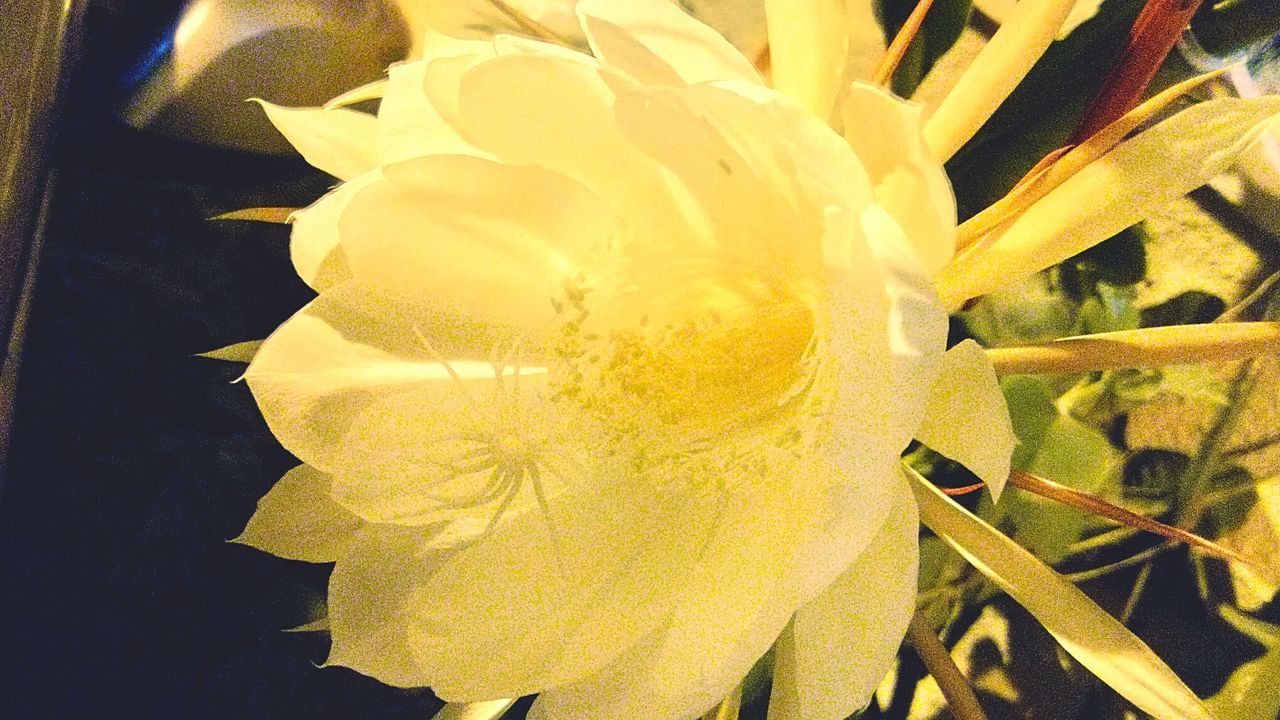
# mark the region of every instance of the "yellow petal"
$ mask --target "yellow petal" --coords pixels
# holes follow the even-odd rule
[[[298,211],[291,216],[290,256],[295,270],[303,281],[315,290],[320,291],[349,280],[351,274],[340,245],[338,221],[350,200],[363,188],[380,178],[380,173],[375,170],[343,183],[308,207]]]
[[[818,118],[825,121],[831,112],[845,69],[849,38],[844,0],[765,0],[773,87],[794,99]]]
[[[338,221],[343,250],[353,277],[411,296],[418,296],[449,312],[494,324],[542,332],[555,316],[554,302],[564,302],[567,282],[579,278],[584,270],[604,259],[624,240],[624,228],[599,198],[568,178],[535,166],[511,166],[461,154],[415,158],[383,167],[381,177],[355,192]]]
[[[358,517],[334,501],[330,494],[330,480],[326,475],[306,465],[301,465],[287,472],[258,503],[257,509],[240,536],[233,540],[281,557],[309,562],[333,562],[345,554],[356,533],[365,524]]]
[[[618,70],[645,84],[688,84],[721,80],[737,80],[760,83],[759,76],[747,58],[716,31],[690,16],[669,0],[578,0],[577,12],[593,52],[605,66]]]
[[[1125,142],[1072,176],[1013,221],[983,250],[961,255],[935,278],[944,301],[954,308],[965,300],[1000,288],[1073,256],[1141,220],[1164,205],[1198,187],[1225,169],[1268,129],[1280,123],[1280,98],[1268,97],[1248,100],[1227,98],[1201,103],[1180,113]]]
[[[492,469],[476,458],[458,459],[481,450],[465,438],[500,429],[493,414],[500,405],[511,411],[510,421],[545,422],[519,413],[538,404],[537,369],[531,362],[523,365],[519,391],[512,387],[514,368],[506,367],[503,384],[496,381],[498,370],[489,359],[500,335],[358,283],[350,283],[324,293],[266,339],[245,376],[266,421],[280,442],[303,461],[333,476],[333,497],[368,521],[422,524],[447,518],[439,513],[494,515],[497,497],[469,504],[460,501],[490,485]]]
[[[507,163],[539,165],[577,180],[597,195],[644,238],[674,240],[688,236],[688,199],[664,169],[642,154],[623,138],[614,121],[613,92],[589,64],[552,57],[510,56],[479,64],[461,76],[458,97],[459,119],[455,126],[467,140]]]
[[[435,59],[391,65],[377,119],[378,158],[381,165],[429,154],[463,154],[480,155],[479,151],[464,141],[444,119],[428,99],[423,87],[426,79],[427,65]]]
[[[918,105],[903,102],[882,88],[862,83],[853,83],[841,105],[844,137],[861,161],[873,183],[876,202],[888,212],[903,229],[921,269],[930,274],[937,271],[951,258],[955,248],[956,207],[950,183],[941,165],[924,144],[921,134],[921,110]]]
[[[434,720],[498,720],[515,702],[512,698],[470,703],[449,703],[435,716]]]
[[[715,532],[706,542],[699,563],[677,591],[680,599],[668,623],[594,676],[542,693],[531,717],[564,720],[628,720],[639,717],[672,718],[696,717],[715,705],[737,685],[758,658],[770,647],[800,602],[801,579],[814,561],[808,541],[827,515],[823,510],[830,497],[815,479],[815,464],[778,453],[766,453],[764,474],[742,484],[730,478],[729,482],[740,489],[725,499],[719,510]],[[866,483],[867,502],[858,509],[863,517],[875,520],[853,530],[864,547],[887,510],[873,483]]]
[[[546,510],[511,516],[484,539],[450,557],[419,587],[415,604],[414,646],[419,664],[427,670],[436,693],[449,701],[521,695],[570,683],[602,668],[663,622],[690,572],[699,567],[710,534],[716,529],[724,499],[703,489],[695,477],[672,483],[667,477],[615,477],[605,466],[584,460],[556,465],[569,476],[565,493],[548,501]]]
[[[912,473],[913,485],[923,521],[967,560],[1036,617],[1070,655],[1140,709],[1160,720],[1212,720],[1203,704],[1144,643],[1078,589],[1008,537],[964,509],[923,478]]]
[[[969,66],[927,122],[924,131],[927,144],[940,160],[946,161],[971,138],[1019,83],[1048,47],[1078,0],[1038,0],[1016,4],[1001,27]]]
[[[303,108],[289,108],[258,100],[272,123],[309,164],[342,180],[348,180],[377,167],[376,120],[372,115],[345,109]]]
[[[798,610],[790,626],[779,639],[774,660],[774,677],[768,710],[769,720],[842,720],[867,704],[873,691],[891,667],[914,607],[918,556],[917,539],[919,531],[915,503],[899,476],[893,483],[899,492],[886,520],[866,550],[826,590]]]
[[[934,385],[923,423],[915,437],[926,446],[962,464],[985,482],[994,499],[998,500],[1009,475],[1012,452],[1017,443],[1008,410],[991,362],[982,348],[972,340],[967,340],[950,349],[944,357],[942,371]]]
[[[396,687],[424,687],[430,682],[410,649],[409,619],[413,590],[439,563],[446,552],[428,549],[425,544],[431,533],[428,529],[386,525],[367,525],[354,539],[347,553],[338,560],[329,580],[327,607],[332,645],[326,664],[347,667]]]

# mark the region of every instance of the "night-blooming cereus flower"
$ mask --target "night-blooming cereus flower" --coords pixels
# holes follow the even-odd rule
[[[292,254],[300,274],[321,294],[264,342],[245,375],[272,432],[303,461],[263,501],[242,540],[288,558],[337,562],[330,585],[331,660],[395,685],[430,686],[446,700],[481,700],[541,692],[534,717],[690,719],[717,703],[777,641],[773,718],[843,718],[863,704],[889,666],[914,607],[917,519],[898,457],[914,436],[994,482],[1007,475],[1012,435],[986,356],[970,342],[944,355],[947,317],[928,280],[954,253],[955,210],[948,182],[922,140],[918,109],[869,84],[833,85],[828,73],[782,72],[775,92],[735,48],[665,0],[581,0],[576,11],[592,54],[505,35],[488,42],[438,39],[368,94],[382,97],[376,118],[344,109],[266,109],[281,130],[312,163],[346,182],[295,218]]]

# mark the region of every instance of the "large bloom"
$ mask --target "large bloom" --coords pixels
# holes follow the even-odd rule
[[[330,586],[331,661],[395,685],[431,685],[446,700],[479,700],[541,692],[534,715],[551,718],[691,718],[717,703],[776,641],[775,716],[840,719],[864,704],[891,662],[915,603],[916,505],[898,469],[900,453],[914,436],[994,481],[1005,476],[1012,438],[989,364],[972,343],[944,355],[947,317],[928,280],[954,254],[955,210],[947,179],[922,140],[918,109],[869,84],[838,86],[790,77],[791,97],[771,90],[736,48],[665,0],[580,0],[576,11],[592,53],[505,35],[488,42],[434,39],[423,59],[391,69],[376,117],[344,109],[267,110],[309,161],[346,182],[295,218],[292,253],[299,273],[321,294],[264,342],[245,375],[272,432],[303,461],[264,499],[243,540],[285,557],[337,563]]]

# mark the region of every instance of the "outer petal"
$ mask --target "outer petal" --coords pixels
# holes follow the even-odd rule
[[[361,519],[334,501],[330,494],[330,479],[322,473],[306,465],[301,465],[287,472],[258,503],[258,507],[240,536],[233,540],[282,557],[310,562],[332,562],[344,555],[355,534],[364,524]]]
[[[374,117],[364,113],[343,109],[307,108],[287,108],[259,100],[268,118],[279,131],[311,165],[342,180],[348,180],[377,167],[376,121]]]
[[[783,629],[799,602],[797,577],[808,559],[800,552],[827,498],[821,482],[811,482],[813,466],[775,452],[766,454],[764,474],[741,484],[723,506],[715,532],[686,585],[679,591],[679,603],[667,624],[602,671],[577,683],[544,692],[530,717],[552,720],[628,720],[641,717],[668,720],[694,717],[718,702],[747,672]]]
[[[511,367],[504,371],[508,381],[496,382],[497,370],[486,357],[500,337],[372,288],[354,282],[334,289],[309,304],[266,340],[245,374],[267,423],[284,446],[312,466],[333,476],[333,496],[368,521],[422,523],[443,519],[432,511],[455,506],[458,514],[494,514],[495,501],[461,503],[459,499],[478,492],[491,481],[488,467],[464,473],[456,469],[476,464],[458,459],[478,449],[461,436],[508,431],[494,418],[495,408],[503,404],[512,418],[537,423],[542,409],[535,368],[524,368],[521,390],[512,389]]]
[[[382,176],[376,171],[371,171],[340,185],[308,207],[294,213],[290,219],[292,225],[290,253],[295,270],[304,281],[315,290],[321,291],[349,280],[351,275],[345,255],[341,250],[338,226],[339,218],[353,197],[364,188]]]
[[[924,421],[915,437],[932,449],[962,464],[984,481],[997,501],[1009,474],[1012,453],[1017,441],[1006,404],[992,365],[982,348],[969,339],[948,350],[944,358],[941,375],[933,386]]]
[[[846,0],[765,0],[768,29],[773,88],[793,98],[818,118],[824,120],[829,116],[845,70],[849,38],[846,26]]]
[[[873,184],[876,202],[890,214],[904,230],[919,267],[928,274],[935,272],[951,259],[955,248],[956,208],[951,186],[942,166],[925,146],[921,132],[921,106],[901,101],[881,88],[861,83],[853,83],[841,106],[845,138],[867,170]]]
[[[678,242],[689,239],[691,224],[696,224],[688,198],[668,172],[631,146],[617,129],[613,116],[614,94],[589,63],[550,57],[501,57],[474,67],[460,78],[458,129],[467,140],[511,164],[536,164],[573,178],[592,190],[636,231],[637,236],[655,241]]]
[[[413,647],[437,694],[449,700],[470,700],[527,694],[573,681],[601,668],[662,623],[692,568],[698,567],[709,534],[723,525],[721,511],[726,499],[697,482],[674,482],[660,474],[626,478],[629,463],[619,461],[617,468],[567,465],[569,491],[548,503],[546,512],[527,512],[499,525],[490,536],[450,558],[417,590]]]
[[[690,16],[669,0],[579,0],[577,12],[594,54],[607,66],[621,71],[646,85],[694,83],[729,79],[760,83],[759,75],[745,57],[718,32]]]
[[[496,324],[539,331],[555,317],[553,303],[564,299],[566,283],[618,245],[623,237],[623,227],[598,198],[568,178],[540,167],[517,167],[468,156],[426,156],[382,167],[381,179],[372,181],[353,196],[338,222],[343,249],[353,276],[409,296],[416,296],[461,315]]]
[[[1200,186],[1225,169],[1263,133],[1280,123],[1280,98],[1268,97],[1248,100],[1227,98],[1205,102],[1183,111],[1132,138],[1089,165],[1042,198],[1004,229],[994,243],[983,251],[964,254],[939,274],[936,281],[943,299],[951,306],[1014,282],[1068,258],[1139,221],[1163,205]]]
[[[341,557],[329,579],[328,612],[332,644],[327,664],[348,667],[386,683],[401,687],[423,687],[429,683],[412,651],[409,620],[413,590],[446,555],[445,551],[423,549],[431,530],[389,525],[369,525],[355,537],[348,553]]]
[[[424,90],[427,67],[435,58],[393,65],[389,68],[388,79],[377,117],[378,161],[384,165],[411,158],[431,154],[460,154],[481,155],[479,151],[463,140],[429,101]]]
[[[834,583],[798,611],[790,627],[780,638],[775,656],[773,689],[769,705],[769,720],[842,720],[864,706],[892,664],[914,608],[918,555],[918,525],[916,505],[899,475],[894,485],[897,494],[889,516],[869,546]]]

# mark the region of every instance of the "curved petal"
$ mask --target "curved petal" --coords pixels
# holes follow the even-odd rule
[[[993,367],[984,350],[975,341],[967,340],[951,348],[944,357],[940,377],[933,385],[924,420],[915,437],[926,446],[962,464],[986,483],[994,499],[998,500],[1010,471],[1012,453],[1017,441],[1007,407]]]
[[[493,516],[502,496],[493,497],[492,443],[519,443],[525,422],[535,428],[548,424],[538,368],[525,366],[517,375],[511,350],[489,361],[494,347],[512,348],[512,338],[499,335],[354,281],[325,293],[295,315],[265,341],[244,375],[270,428],[284,446],[313,467],[333,476],[333,497],[367,521],[424,524],[456,515]]]
[[[330,478],[305,464],[288,471],[258,503],[257,509],[240,536],[233,540],[281,557],[309,562],[332,562],[345,554],[355,534],[364,524],[361,519],[334,501],[330,493]]]
[[[552,720],[628,720],[639,717],[667,720],[694,717],[714,705],[736,685],[779,635],[799,603],[797,576],[808,559],[800,552],[828,497],[822,482],[812,482],[811,464],[780,451],[764,451],[762,474],[735,485],[737,489],[724,503],[714,531],[699,562],[679,592],[679,601],[666,624],[602,671],[573,684],[543,692],[531,717]]]
[[[919,527],[916,506],[898,472],[893,505],[886,520],[864,552],[829,587],[797,611],[791,625],[779,640],[774,661],[774,678],[768,716],[770,720],[842,720],[867,704],[874,690],[891,667],[914,609],[917,577]]]
[[[461,75],[458,99],[459,118],[456,127],[467,140],[510,164],[536,164],[575,179],[594,192],[636,231],[636,236],[654,241],[677,242],[690,236],[690,227],[696,225],[689,199],[667,171],[639,152],[623,138],[613,119],[614,94],[590,64],[551,57],[513,56],[483,62]]]
[[[361,175],[340,185],[308,207],[293,213],[290,217],[291,226],[290,254],[295,270],[304,282],[317,291],[322,291],[351,279],[351,273],[341,247],[338,226],[339,218],[353,197],[364,188],[382,177],[376,170]]]
[[[412,591],[448,553],[441,551],[424,550],[424,541],[430,537],[430,529],[385,525],[367,525],[354,539],[348,552],[339,559],[329,579],[327,608],[332,644],[326,664],[344,666],[397,687],[424,687],[428,682],[411,649],[408,618],[411,610]]]
[[[669,0],[578,0],[577,12],[593,53],[607,66],[618,70],[647,85],[684,84],[733,79],[760,84],[761,80],[749,61],[718,32],[690,16]]]
[[[274,126],[304,158],[311,165],[342,180],[348,180],[377,167],[376,119],[368,114],[339,108],[331,109],[316,107],[288,108],[257,100]]]
[[[379,106],[377,120],[378,159],[380,164],[389,164],[415,157],[432,154],[458,154],[481,155],[480,151],[464,141],[444,119],[428,99],[424,89],[428,64],[437,60],[433,58],[414,62],[394,64],[390,67],[383,98]]]
[[[599,669],[660,625],[703,551],[709,533],[718,526],[723,499],[699,483],[676,483],[659,476],[626,477],[626,467],[566,467],[568,491],[548,501],[544,511],[517,515],[496,527],[491,535],[451,557],[416,591],[414,648],[420,664],[427,669],[436,693],[451,701],[522,695],[571,682]]]
[[[933,274],[949,261],[955,250],[956,206],[950,183],[942,166],[925,146],[921,132],[921,107],[915,104],[904,102],[881,88],[863,83],[853,83],[841,105],[844,136],[866,169],[873,183],[876,202],[888,212],[904,230],[918,265],[926,273]]]
[[[774,92],[737,82],[679,88],[646,88],[620,95],[616,109],[618,125],[632,143],[676,174],[705,209],[727,259],[812,275],[821,265],[822,212],[830,205],[860,208],[870,200],[870,186],[865,172],[846,144],[825,125]]]
[[[507,165],[469,156],[423,156],[383,167],[380,179],[369,183],[352,197],[338,222],[342,248],[353,276],[408,296],[416,296],[456,314],[499,325],[539,331],[555,318],[555,303],[564,300],[566,282],[578,278],[591,263],[605,258],[623,239],[624,231],[618,220],[596,196],[568,178],[540,167]]]

